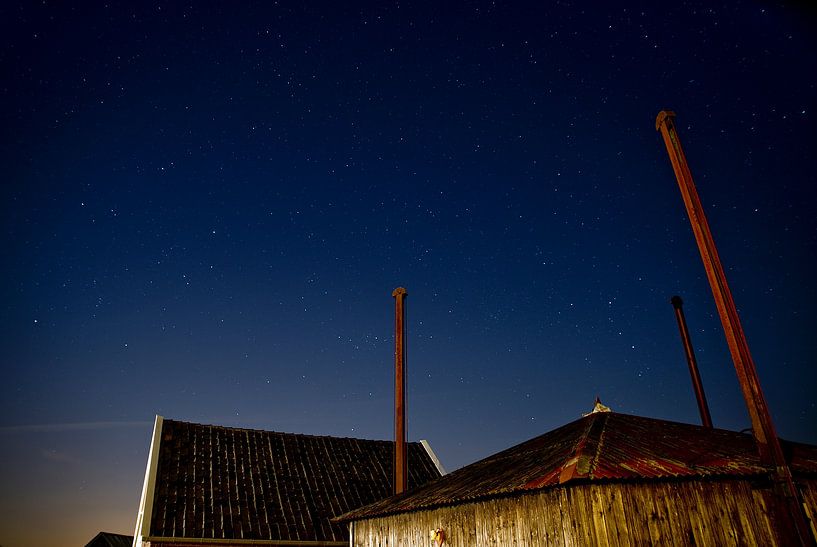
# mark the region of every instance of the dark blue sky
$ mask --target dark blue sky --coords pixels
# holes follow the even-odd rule
[[[102,530],[133,532],[153,416],[221,425],[370,438],[392,437],[392,288],[408,288],[409,437],[427,439],[450,470],[573,420],[590,409],[597,395],[615,411],[695,423],[699,419],[669,297],[682,296],[715,426],[739,430],[750,424],[670,163],[654,122],[660,109],[676,110],[679,131],[721,254],[777,428],[788,439],[816,443],[817,211],[813,157],[817,144],[817,37],[814,12],[798,4],[685,2],[657,8],[651,3],[399,3],[293,2],[170,4],[23,3],[0,6],[0,130],[2,137],[2,383],[0,393],[0,539],[3,545],[83,543]]]

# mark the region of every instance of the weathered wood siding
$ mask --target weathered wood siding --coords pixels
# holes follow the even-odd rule
[[[597,545],[776,545],[769,520],[763,490],[754,489],[748,481],[727,480],[625,484],[619,483],[576,485],[505,498],[501,498],[359,521],[354,524],[354,547],[427,547],[431,544],[429,532],[441,526],[446,532],[446,547],[570,545],[582,546]],[[804,499],[812,514],[817,513],[817,481],[802,483]]]

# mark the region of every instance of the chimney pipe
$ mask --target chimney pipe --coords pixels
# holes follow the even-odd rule
[[[688,365],[699,410],[703,426],[707,428],[712,428],[713,426],[709,410],[692,345],[683,310],[683,302],[680,296],[675,295],[670,299],[674,309]]]
[[[406,450],[405,383],[406,376],[405,369],[405,363],[406,349],[404,340],[405,336],[405,313],[404,302],[407,292],[405,288],[399,287],[393,291],[392,295],[395,299],[395,440],[393,489],[395,495],[404,492],[407,487],[407,454]]]

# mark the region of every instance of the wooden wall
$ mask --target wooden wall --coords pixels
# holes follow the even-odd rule
[[[355,522],[354,547],[430,547],[430,530],[441,526],[446,532],[446,547],[569,545],[777,545],[766,510],[763,490],[754,489],[748,481],[726,480],[705,482],[619,483],[575,485],[511,497],[463,504],[456,506],[396,515]],[[817,480],[802,483],[804,499],[812,514],[817,514]]]

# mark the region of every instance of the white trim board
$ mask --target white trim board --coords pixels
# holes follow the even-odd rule
[[[420,440],[420,442],[442,476],[446,475],[447,473],[436,455],[427,440]]]
[[[163,422],[163,416],[156,415],[146,469],[144,482],[134,534],[133,543],[133,547],[141,547],[144,539],[150,537],[150,526],[152,518],[153,504],[155,489],[155,483],[158,464],[158,460]]]

